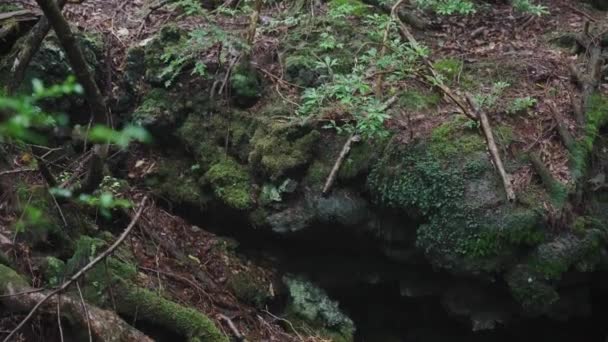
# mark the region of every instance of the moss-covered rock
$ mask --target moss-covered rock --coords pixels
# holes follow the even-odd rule
[[[273,297],[269,290],[269,284],[264,283],[263,281],[259,279],[253,274],[247,271],[244,271],[239,273],[231,275],[227,283],[229,287],[236,296],[239,299],[260,309],[262,309],[267,302]]]
[[[342,312],[339,308],[338,303],[330,299],[324,291],[305,279],[287,276],[283,280],[288,289],[290,299],[286,311],[288,317],[292,318],[296,324],[307,325],[323,336],[337,342],[345,342],[354,341],[355,326],[351,319]]]
[[[150,131],[156,136],[162,138],[167,136],[167,132],[171,131],[181,119],[182,111],[177,99],[166,91],[161,89],[152,89],[143,99],[142,103],[134,111],[131,116],[131,120],[136,124],[142,126]]]
[[[219,198],[225,204],[232,208],[240,210],[245,210],[251,208],[253,204],[252,193],[251,180],[246,168],[238,163],[230,157],[226,157],[211,166],[205,175],[205,179],[211,186],[214,192],[215,196]]]
[[[194,161],[192,161],[185,157],[171,156],[167,156],[160,160],[155,170],[146,180],[146,184],[151,187],[156,194],[176,204],[185,204],[192,207],[205,207],[209,199],[204,194],[198,180],[201,175]]]
[[[251,141],[253,149],[249,156],[249,161],[254,169],[258,168],[272,179],[275,180],[285,175],[290,171],[303,167],[312,159],[314,150],[320,135],[318,131],[308,129],[299,126],[279,124],[273,124],[267,128],[258,128],[255,133]]]

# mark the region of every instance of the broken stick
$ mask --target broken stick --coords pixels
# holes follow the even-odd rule
[[[343,147],[341,152],[334,165],[326,181],[322,191],[322,196],[327,196],[337,177],[337,175],[344,160],[351,150],[352,144],[360,141],[361,137],[356,134],[352,134],[346,142]]]
[[[511,202],[515,202],[516,196],[509,175],[504,168],[492,131],[488,118],[484,111],[478,109],[473,100],[468,94],[466,98],[476,117],[478,117],[487,143],[488,148],[492,157],[494,164],[498,171],[503,183],[507,198]]]

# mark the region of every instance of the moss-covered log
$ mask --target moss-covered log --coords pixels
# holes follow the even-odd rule
[[[151,339],[128,324],[114,312],[102,309],[85,303],[87,311],[83,311],[83,305],[81,301],[66,295],[57,295],[49,299],[40,307],[39,312],[54,315],[59,304],[62,317],[80,327],[86,332],[90,323],[91,333],[95,340],[111,342],[146,341],[152,341]],[[0,293],[3,297],[1,301],[4,307],[13,312],[26,312],[30,310],[47,295],[46,291],[33,292],[26,280],[11,268],[0,265]]]
[[[220,332],[211,320],[201,313],[194,309],[185,307],[164,298],[148,290],[131,286],[124,285],[115,291],[120,299],[117,303],[117,310],[122,314],[134,317],[136,318],[173,331],[187,338],[188,342],[229,342],[228,338]]]

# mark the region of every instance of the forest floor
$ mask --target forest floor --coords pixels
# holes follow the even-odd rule
[[[481,15],[435,18],[433,28],[424,32],[415,32],[416,37],[431,49],[431,58],[435,60],[453,58],[464,62],[449,87],[490,94],[494,83],[471,82],[481,80],[500,80],[511,83],[494,106],[499,109],[491,114],[493,127],[507,126],[512,140],[506,155],[515,155],[522,151],[538,151],[543,161],[558,180],[567,183],[570,179],[567,153],[554,130],[556,119],[574,132],[576,125],[571,114],[572,95],[577,93],[571,79],[570,65],[584,62],[551,42],[563,32],[580,32],[587,21],[600,22],[600,14],[587,8],[574,9],[571,1],[559,0],[548,3],[550,14],[539,17],[514,14],[512,8],[506,5],[491,6]],[[272,290],[276,272],[239,259],[233,251],[235,242],[209,233],[170,213],[154,203],[149,203],[141,221],[141,227],[129,240],[140,270],[149,276],[145,279],[149,286],[177,301],[197,308],[211,317],[230,336],[229,326],[219,313],[231,312],[228,316],[238,329],[253,341],[279,341],[302,340],[295,333],[286,334],[279,324],[281,319],[240,302],[225,284],[229,277],[246,269]],[[202,27],[209,21],[207,17],[184,16],[170,6],[154,7],[157,1],[89,0],[81,4],[68,4],[66,12],[70,21],[86,31],[103,34],[107,59],[111,65],[107,72],[110,90],[119,87],[114,82],[124,69],[126,52],[131,47],[153,36],[167,23],[177,23],[183,27]],[[399,131],[402,143],[407,143],[412,137],[423,136],[459,110],[445,100],[432,112],[400,113],[389,125]],[[281,64],[264,62],[259,63],[268,72],[267,81],[275,85],[288,100],[298,102],[299,90],[283,80]],[[216,21],[226,31],[245,31],[250,20],[246,12],[233,16],[216,16]],[[510,102],[523,96],[538,99],[534,109],[515,116],[506,112]],[[147,168],[154,167],[153,161],[134,155],[130,176],[135,180],[144,176]],[[527,165],[512,173],[516,188],[525,188],[531,183],[534,173]],[[258,35],[254,51],[274,51],[280,43],[280,37]],[[15,176],[32,184],[44,184],[40,178],[31,173],[19,173]],[[33,252],[22,245],[16,252],[25,265]],[[262,19],[285,9],[279,4],[263,11]],[[16,217],[0,217],[0,229],[7,229]],[[0,324],[0,330],[10,329],[14,324],[13,320]],[[20,1],[25,7],[35,8],[33,1]],[[126,196],[135,199],[142,194],[140,190]],[[15,160],[15,169],[22,167],[19,160]],[[280,30],[289,31],[288,25]]]

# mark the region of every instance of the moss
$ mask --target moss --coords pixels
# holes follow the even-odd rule
[[[440,59],[433,63],[434,69],[438,72],[448,80],[451,81],[455,81],[456,79],[462,71],[463,67],[463,61],[453,58],[444,58]]]
[[[202,114],[202,109],[197,109],[197,111],[189,115],[177,132],[177,136],[193,155],[202,170],[206,170],[214,163],[218,162],[227,153],[241,161],[247,161],[248,155],[250,151],[249,142],[255,130],[256,122],[246,113],[234,110],[227,113],[210,114],[206,116]]]
[[[319,79],[321,74],[319,70],[315,68],[316,59],[313,56],[297,54],[289,54],[285,60],[286,79],[290,82],[303,87],[312,87],[320,85]]]
[[[323,185],[328,176],[331,171],[331,166],[325,164],[318,160],[314,160],[308,168],[305,176],[302,183],[309,185],[313,187],[317,187],[320,189]]]
[[[12,4],[0,4],[0,13],[2,13],[14,11],[21,10],[22,8],[16,5]]]
[[[176,99],[172,98],[167,91],[160,89],[153,89],[147,93],[141,105],[135,109],[131,116],[134,123],[149,129],[158,136],[166,136],[167,130],[173,128],[179,120],[180,113],[179,106],[176,106]]]
[[[66,264],[61,260],[57,258],[53,257],[46,257],[45,260],[43,273],[46,281],[49,286],[54,287],[59,286],[63,281],[66,275]]]
[[[260,77],[254,68],[247,64],[241,63],[230,76],[230,83],[232,91],[232,94],[237,104],[243,107],[251,107],[261,96],[262,86]]]
[[[11,289],[16,290],[23,288],[30,286],[29,285],[28,281],[11,268],[0,264],[0,293],[5,294],[11,290]]]
[[[548,312],[553,304],[559,300],[559,295],[553,287],[538,277],[530,268],[525,265],[518,265],[507,275],[506,279],[510,290],[513,296],[527,312],[534,314],[540,314]]]
[[[572,175],[574,180],[578,180],[586,174],[588,167],[588,159],[593,150],[594,144],[601,128],[608,124],[608,99],[599,94],[593,94],[590,98],[586,109],[585,107],[586,122],[583,131],[583,137],[576,142],[574,149],[571,154],[570,162]]]
[[[330,8],[334,9],[338,8],[342,6],[348,6],[353,8],[351,12],[355,16],[363,17],[369,13],[369,11],[367,7],[362,1],[358,0],[331,0],[329,3]]]
[[[116,302],[118,311],[122,314],[137,318],[137,319],[169,329],[183,335],[187,338],[189,342],[229,342],[228,338],[223,334],[220,331],[208,317],[197,311],[191,308],[187,308],[161,297],[155,293],[144,289],[133,287],[124,287],[119,291],[121,296],[119,301]]]
[[[338,176],[339,180],[350,180],[368,172],[375,157],[376,148],[370,142],[364,142],[354,146],[347,157],[344,161],[339,171]]]
[[[251,180],[246,169],[231,158],[226,157],[219,162],[211,166],[205,175],[205,178],[209,183],[213,189],[215,195],[227,205],[235,209],[244,210],[248,209],[253,206]]]
[[[473,153],[485,150],[485,143],[482,137],[475,131],[464,126],[470,121],[467,118],[459,116],[454,119],[446,122],[435,128],[431,133],[430,150],[433,154],[440,158],[463,158]]]
[[[231,275],[227,282],[228,286],[237,298],[260,309],[262,309],[271,297],[267,284],[257,278],[252,274],[248,272],[241,272],[237,274]]]
[[[203,196],[198,180],[199,175],[196,170],[193,170],[193,163],[184,158],[172,157],[165,157],[160,160],[155,172],[146,179],[146,184],[152,188],[155,193],[177,204],[186,204],[195,207],[204,207],[208,199]]]
[[[441,99],[441,98],[437,93],[433,92],[424,92],[417,90],[407,90],[400,98],[399,102],[406,108],[412,111],[418,111],[431,108],[437,105]]]
[[[332,341],[341,341],[348,342],[354,340],[355,326],[351,319],[342,313],[338,307],[338,303],[330,299],[325,292],[308,281],[300,278],[284,277],[284,281],[288,288],[290,296],[290,300],[286,310],[288,317],[292,318],[296,323],[301,322],[302,325],[307,325],[323,335],[332,339]]]
[[[528,263],[533,270],[547,280],[559,280],[564,273],[574,266],[581,266],[579,271],[585,272],[592,271],[594,266],[599,262],[603,241],[602,234],[596,230],[590,230],[582,237],[577,237],[573,235],[560,236],[549,242],[539,245],[529,259]]]
[[[314,130],[306,133],[302,128],[293,126],[276,124],[268,130],[261,128],[256,131],[252,140],[253,149],[249,156],[249,161],[254,168],[260,167],[273,181],[283,176],[289,171],[306,165],[312,158],[313,152],[320,135],[318,131]]]
[[[542,217],[536,210],[520,210],[500,215],[500,222],[487,221],[483,219],[479,220],[482,226],[480,232],[471,237],[461,241],[463,251],[467,256],[475,258],[482,258],[491,257],[499,255],[505,251],[520,246],[535,246],[545,240],[546,238],[542,223]]]
[[[185,31],[173,24],[169,24],[162,27],[159,34],[145,46],[145,55],[144,59],[145,71],[145,80],[155,86],[164,87],[175,76],[164,71],[167,62],[158,56],[164,56],[166,52],[179,51],[181,50],[179,45],[185,43]]]

